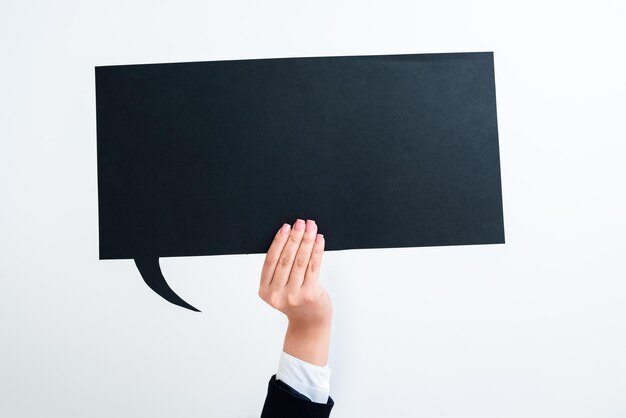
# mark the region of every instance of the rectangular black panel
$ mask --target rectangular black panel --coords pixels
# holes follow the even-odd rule
[[[327,250],[369,248],[504,243],[493,56],[492,52],[268,59],[96,67],[100,259],[250,253],[264,253],[282,222],[292,223],[297,217],[314,219],[325,236]]]

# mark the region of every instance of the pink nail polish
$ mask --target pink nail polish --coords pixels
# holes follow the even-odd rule
[[[315,221],[311,220],[307,220],[306,223],[306,232],[310,232],[314,231],[315,227]]]
[[[302,231],[304,229],[305,225],[305,224],[304,220],[298,218],[294,225],[294,230],[298,231]]]
[[[324,238],[323,234],[317,234],[316,238],[316,242],[321,244],[322,243]]]
[[[291,226],[289,224],[285,223],[281,228],[281,233],[285,234],[289,233]]]

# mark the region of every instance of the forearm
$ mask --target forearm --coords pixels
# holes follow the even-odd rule
[[[326,366],[328,363],[328,358],[331,329],[331,319],[329,318],[316,325],[306,324],[302,324],[295,321],[289,321],[284,341],[283,349],[286,353],[309,363],[320,366]]]

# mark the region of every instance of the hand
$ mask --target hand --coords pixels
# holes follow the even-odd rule
[[[289,324],[283,349],[287,353],[310,363],[323,366],[327,363],[330,328],[332,316],[332,305],[329,295],[319,282],[319,276],[325,241],[322,234],[317,234],[317,226],[314,221],[297,219],[292,229],[289,224],[284,224],[277,233],[269,249],[263,267],[258,295],[267,303],[287,316]]]

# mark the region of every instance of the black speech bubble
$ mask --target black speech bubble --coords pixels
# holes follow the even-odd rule
[[[96,84],[100,259],[134,259],[146,283],[163,298],[179,306],[197,311],[169,288],[159,268],[159,257],[265,253],[278,227],[299,217],[315,219],[326,236],[326,250],[504,243],[493,55],[489,52],[461,53],[268,59],[96,67]]]

